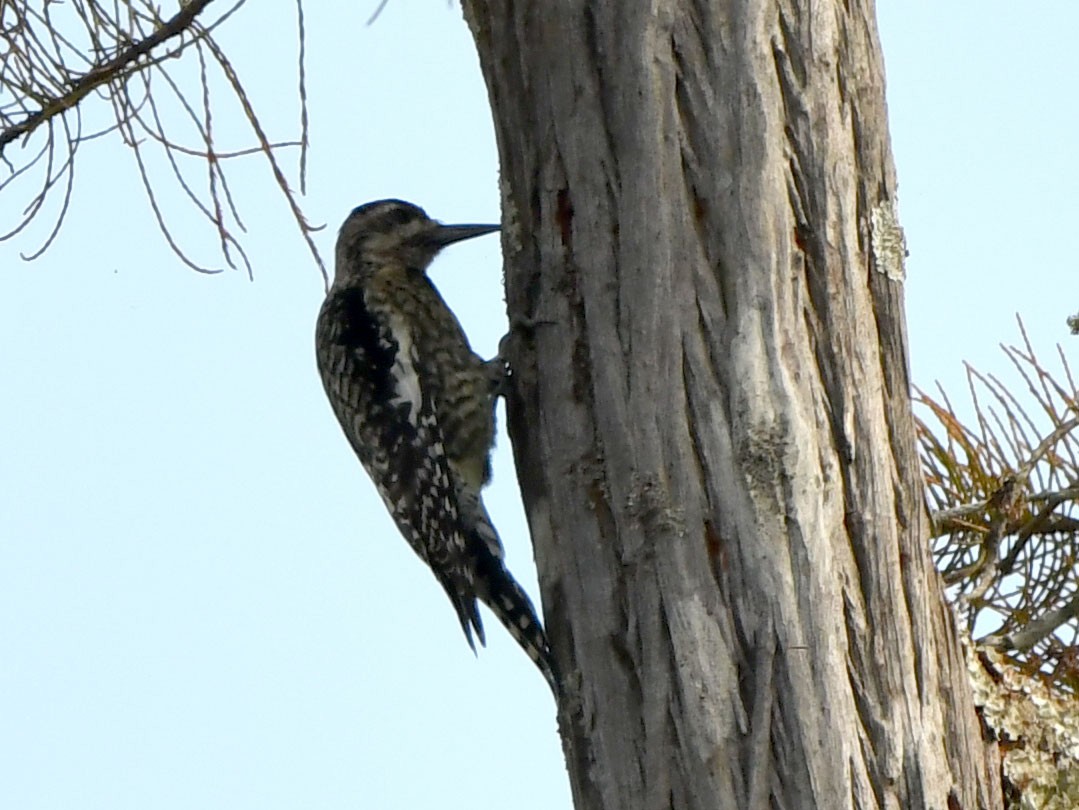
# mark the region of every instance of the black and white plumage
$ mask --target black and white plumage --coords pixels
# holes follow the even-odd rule
[[[437,578],[451,600],[469,644],[475,650],[474,637],[486,642],[476,600],[485,602],[544,674],[557,696],[560,686],[548,641],[527,595],[504,566],[502,545],[482,503],[481,490],[490,478],[489,454],[494,441],[494,401],[504,368],[498,359],[487,363],[472,351],[461,326],[427,276],[426,269],[443,246],[499,230],[497,225],[441,225],[411,203],[384,199],[355,208],[343,224],[337,240],[334,281],[318,316],[316,335],[317,366],[335,415],[404,537]]]

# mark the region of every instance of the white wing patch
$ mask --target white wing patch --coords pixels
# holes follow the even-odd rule
[[[389,317],[390,332],[397,343],[397,350],[392,370],[395,392],[393,405],[409,404],[408,419],[413,426],[417,426],[423,398],[420,379],[416,366],[418,358],[416,349],[407,320],[399,315],[394,314]]]

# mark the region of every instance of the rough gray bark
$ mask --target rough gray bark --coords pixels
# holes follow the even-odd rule
[[[510,427],[539,567],[549,632],[571,684],[560,715],[576,808],[1000,808],[995,749],[981,739],[955,629],[930,562],[909,403],[902,291],[902,242],[894,219],[895,179],[887,132],[881,59],[872,2],[654,0],[650,5],[601,0],[530,3],[466,0],[491,98],[502,164],[508,301],[517,336]]]

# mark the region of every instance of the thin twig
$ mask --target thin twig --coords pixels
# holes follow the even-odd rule
[[[105,84],[130,65],[149,53],[153,48],[182,33],[191,26],[195,19],[213,0],[190,0],[166,23],[144,39],[131,45],[113,58],[95,66],[74,82],[66,93],[48,100],[42,108],[15,125],[0,132],[0,155],[9,143],[34,130],[43,123],[73,107],[95,88]]]

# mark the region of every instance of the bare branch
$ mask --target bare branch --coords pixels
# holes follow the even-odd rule
[[[1032,620],[1017,632],[1000,636],[995,634],[986,637],[980,641],[1004,650],[1028,651],[1036,644],[1050,635],[1062,625],[1079,617],[1079,594],[1064,605]]]
[[[1079,434],[1079,412],[1076,388],[1065,356],[1059,353],[1062,374],[1052,374],[1040,364],[1020,321],[1022,347],[1001,347],[1025,384],[1029,396],[1022,397],[1000,379],[967,366],[967,378],[975,413],[970,427],[963,422],[942,393],[940,402],[919,391],[916,401],[927,408],[942,429],[939,437],[918,419],[918,432],[931,512],[934,557],[951,594],[964,611],[969,630],[992,620],[991,639],[1019,665],[1038,671],[1064,688],[1073,688],[1071,660],[1079,658],[1076,603],[1079,598]]]
[[[0,130],[0,155],[9,143],[28,133],[55,116],[75,106],[91,91],[115,79],[154,48],[191,28],[197,17],[213,0],[191,0],[185,4],[181,4],[181,10],[154,33],[135,43],[112,59],[95,65],[62,94],[46,100],[40,109],[13,126]],[[48,30],[56,31],[51,25]]]
[[[262,153],[325,282],[328,274],[311,236],[312,230],[276,154],[286,146],[300,146],[298,174],[301,193],[306,187],[306,165],[309,141],[305,62],[305,32],[302,0],[298,0],[300,133],[298,139],[271,139],[263,129],[236,71],[213,39],[213,32],[246,2],[236,0],[207,25],[201,21],[211,0],[184,0],[178,13],[166,20],[152,0],[76,0],[62,5],[52,0],[0,0],[0,46],[6,53],[0,68],[0,161],[11,173],[0,184],[12,196],[14,188],[32,184],[25,212],[0,240],[20,234],[43,210],[54,189],[65,188],[43,249],[50,245],[64,219],[70,199],[75,156],[81,143],[114,132],[132,150],[137,171],[162,235],[181,261],[204,273],[210,269],[189,256],[166,224],[171,217],[162,204],[174,198],[157,193],[155,185],[161,182],[160,164],[143,143],[148,140],[160,153],[183,198],[215,232],[218,250],[229,267],[241,264],[253,272],[235,235],[246,230],[225,170],[224,160]],[[256,143],[248,148],[219,149],[215,144],[214,118],[222,109],[218,95],[223,87],[241,108]],[[13,161],[11,143],[25,144],[39,134],[45,142],[22,166]],[[179,105],[182,119],[194,125],[196,144],[184,144],[174,134],[176,117],[170,105]],[[100,110],[86,100],[105,100],[111,108],[112,122],[104,126],[93,117]],[[196,55],[195,72],[182,73],[177,58],[193,50]],[[83,128],[83,109],[91,125]],[[25,259],[40,256],[41,248]]]

